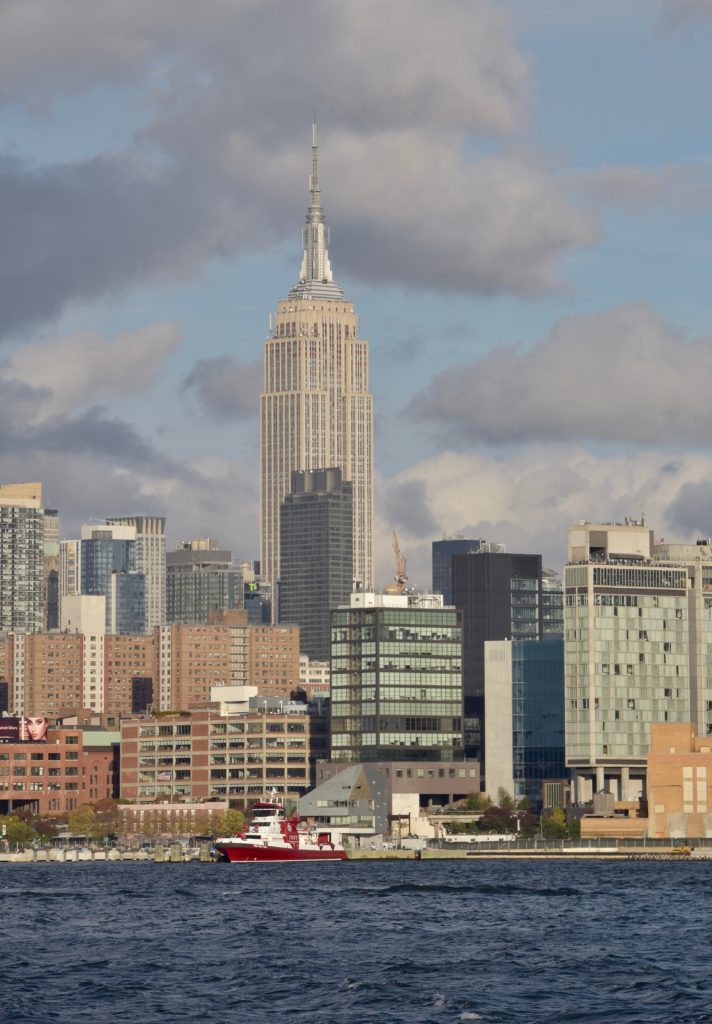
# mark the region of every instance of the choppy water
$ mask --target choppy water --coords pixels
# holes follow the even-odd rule
[[[79,1024],[83,1022],[166,1022],[324,1024],[454,1024],[458,1022],[614,1022],[618,1024],[688,1024],[712,1021],[711,928],[712,863],[601,863],[409,862],[266,865],[154,865],[149,863],[0,865],[0,951],[3,975],[0,1020],[20,1024]]]

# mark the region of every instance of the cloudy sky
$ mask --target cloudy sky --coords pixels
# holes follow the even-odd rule
[[[429,541],[448,533],[505,541],[510,550],[540,551],[555,569],[563,564],[567,523],[640,514],[668,541],[712,534],[712,138],[710,132],[712,0],[241,0],[0,0],[0,481],[42,480],[47,505],[59,508],[65,537],[91,517],[148,512],[168,514],[169,541],[211,534],[241,558],[258,556],[258,400],[267,317],[297,278],[307,193],[312,110],[320,123],[322,195],[332,235],[331,256],[336,278],[356,304],[371,353],[371,386],[376,398],[378,550],[381,582],[391,573],[390,530],[397,528],[414,583],[429,584]]]

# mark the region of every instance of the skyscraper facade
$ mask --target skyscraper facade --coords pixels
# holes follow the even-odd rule
[[[512,639],[540,639],[543,634],[542,563],[541,555],[481,551],[474,554],[455,555],[452,559],[453,573],[453,602],[463,615],[464,662],[463,667],[465,705],[465,741],[468,756],[484,759],[485,704],[484,699],[484,641]]]
[[[330,653],[330,611],[348,602],[353,580],[353,492],[351,482],[342,480],[341,470],[329,469],[293,473],[290,493],[286,496],[281,509],[281,577],[279,594],[280,622],[295,623],[300,626],[301,650],[311,658],[320,661],[328,661]]]
[[[379,594],[359,592],[351,594],[350,606],[332,612],[331,680],[331,759],[354,762],[398,760],[451,761],[463,756],[462,630],[460,612],[443,606],[440,595],[410,594]]]
[[[43,573],[44,581],[45,629],[50,630],[59,628],[59,579],[60,559],[59,518],[57,510],[44,509],[44,560]]]
[[[485,641],[485,687],[486,729],[485,733],[486,791],[493,797],[502,787],[517,800],[526,798],[534,808],[542,804],[544,780],[562,780],[566,777],[564,731],[564,643],[562,635],[550,633],[539,640]]]
[[[338,467],[353,487],[353,542],[354,576],[367,591],[373,588],[373,403],[368,388],[368,343],[360,338],[355,308],[333,280],[327,246],[329,237],[321,202],[318,176],[316,130],[314,125],[309,204],[303,236],[304,251],[299,280],[278,307],[270,337],[266,341],[264,359],[264,389],[261,398],[261,579],[274,586],[280,575],[280,506],[290,488],[292,471]]]
[[[705,586],[712,586],[712,565],[703,551],[696,559],[688,546],[653,546],[653,534],[643,521],[628,520],[623,523],[576,523],[568,531],[568,560],[564,570],[566,764],[571,769],[575,803],[586,803],[596,791],[607,790],[623,801],[641,798],[646,793],[646,764],[652,724],[695,722],[701,735],[712,728],[712,703],[705,662],[709,665],[712,607],[706,607]]]
[[[136,526],[106,522],[99,525],[82,526],[80,573],[81,571],[81,593],[87,595],[103,595],[106,599],[106,632],[111,633],[143,633],[147,632],[146,615],[146,581],[144,573],[139,573],[136,568]]]
[[[44,511],[42,505],[42,488],[40,483],[0,485],[0,631],[13,631],[23,633],[41,632],[45,628],[44,543]]]
[[[432,592],[442,594],[446,606],[452,605],[452,559],[454,555],[476,553],[485,543],[483,539],[469,539],[459,537],[455,538],[446,538],[432,542]]]
[[[166,604],[165,587],[166,565],[165,532],[165,518],[157,516],[126,516],[107,519],[108,524],[133,526],[136,531],[136,541],[135,550],[136,570],[145,575],[147,628],[151,629],[166,622]]]
[[[166,611],[167,623],[208,624],[211,613],[242,607],[242,578],[239,566],[233,563],[230,550],[219,550],[216,542],[206,539],[181,542],[175,552],[169,552],[166,557]]]

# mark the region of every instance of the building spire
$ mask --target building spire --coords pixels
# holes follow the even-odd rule
[[[290,297],[303,297],[308,294],[314,297],[333,298],[343,298],[343,291],[334,283],[328,251],[329,233],[321,203],[318,173],[318,152],[316,112],[314,112],[312,127],[312,162],[309,183],[310,198],[303,235],[303,256],[298,283],[290,292]]]
[[[316,111],[314,111],[312,129],[312,171],[309,185],[311,196],[311,207],[320,207],[320,196],[318,178],[318,152]]]

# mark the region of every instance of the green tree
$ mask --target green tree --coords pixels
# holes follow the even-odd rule
[[[145,837],[152,837],[158,830],[158,816],[156,811],[144,811],[140,818],[140,833]]]
[[[554,808],[547,813],[542,813],[541,822],[541,832],[545,839],[559,840],[567,837],[568,833],[566,822],[565,812],[560,808]]]
[[[512,797],[504,787],[499,787],[497,794],[497,806],[510,814],[515,810],[515,803]]]
[[[478,812],[486,810],[491,804],[489,797],[479,792],[473,792],[468,795],[464,802],[464,810],[470,812]]]
[[[214,830],[221,836],[231,836],[239,834],[242,830],[245,822],[245,815],[240,811],[232,809],[228,809],[225,813],[214,819]]]
[[[31,825],[26,822],[21,820],[17,815],[9,815],[7,816],[0,816],[0,834],[4,828],[6,841],[10,844],[29,844],[36,838],[36,834]]]
[[[210,834],[214,829],[214,817],[207,811],[196,813],[194,822],[190,830],[192,834],[199,835],[203,835]]]
[[[95,838],[96,834],[97,817],[95,809],[92,805],[87,804],[81,806],[68,814],[68,829],[71,835],[91,838]]]

